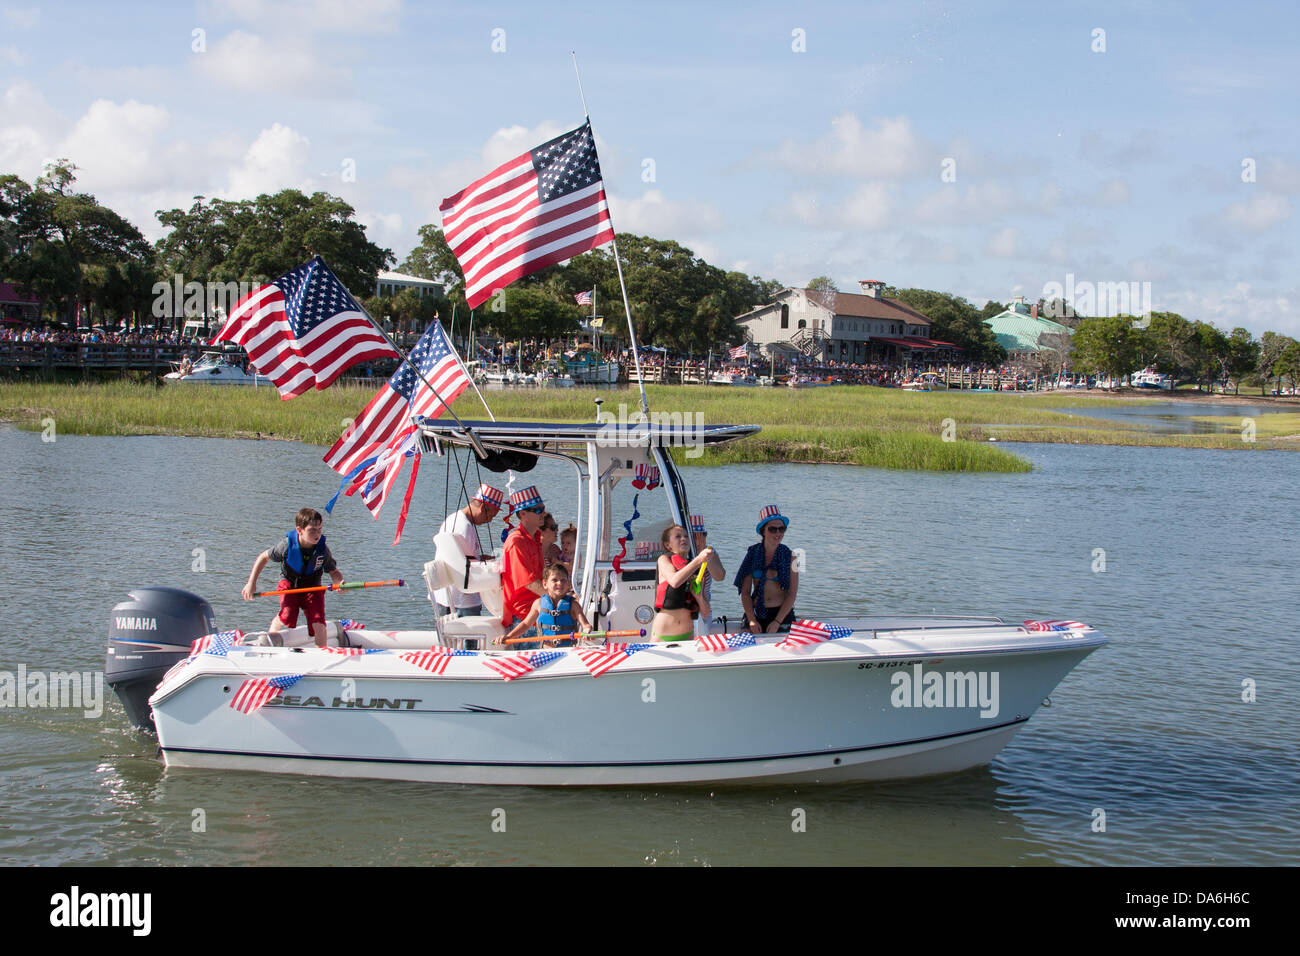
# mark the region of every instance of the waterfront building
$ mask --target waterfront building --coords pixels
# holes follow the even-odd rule
[[[1024,296],[1017,296],[1004,311],[984,320],[995,336],[999,344],[1006,349],[1009,361],[1014,364],[1037,364],[1043,353],[1057,353],[1062,351],[1061,347],[1073,333],[1069,327],[1039,316],[1037,306],[1027,304]]]
[[[412,275],[389,271],[380,271],[377,277],[375,295],[385,297],[394,296],[407,289],[414,289],[422,298],[427,295],[435,297],[442,297],[444,293],[444,288],[442,284],[437,282]]]
[[[900,300],[883,296],[885,283],[878,280],[861,280],[861,293],[824,292],[805,288],[786,288],[777,293],[771,302],[736,318],[747,339],[766,357],[775,356],[779,361],[820,364],[828,362],[861,363],[945,362],[953,359],[962,351],[957,346],[930,338],[931,319]]]
[[[10,283],[0,283],[0,317],[5,323],[20,324],[34,324],[38,322],[40,317],[39,302],[34,298],[20,294],[16,286]]]

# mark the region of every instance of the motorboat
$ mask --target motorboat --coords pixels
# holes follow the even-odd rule
[[[429,630],[391,630],[333,623],[327,648],[316,648],[303,628],[274,634],[218,633],[211,607],[200,597],[172,588],[137,588],[112,611],[106,673],[133,722],[156,730],[162,757],[168,766],[494,785],[610,785],[824,783],[902,778],[952,772],[987,763],[1016,735],[1070,670],[1107,640],[1078,621],[1008,622],[996,617],[886,614],[841,616],[829,608],[799,608],[810,617],[790,634],[741,635],[735,628],[671,643],[591,637],[563,651],[512,651],[502,644],[500,558],[466,559],[452,536],[442,534],[423,576],[430,589],[451,584],[480,596],[491,617],[437,617]],[[639,496],[637,541],[655,541],[668,523],[685,524],[691,511],[685,481],[672,460],[673,447],[715,448],[758,433],[758,426],[634,420],[573,424],[417,419],[422,453],[452,456],[455,473],[529,469],[539,460],[558,462],[573,474],[578,531],[574,567],[575,597],[595,628],[614,634],[648,628],[654,613],[654,556],[627,551],[623,520]],[[662,495],[653,495],[647,474],[662,475]]]
[[[1172,390],[1174,386],[1173,379],[1169,376],[1161,373],[1152,367],[1149,367],[1132,375],[1131,382],[1134,387],[1149,389]]]
[[[562,366],[555,362],[548,362],[545,368],[535,374],[535,380],[538,387],[557,388],[571,388],[575,386],[575,381]]]
[[[754,376],[743,370],[737,369],[721,369],[710,376],[709,384],[715,384],[748,387],[754,387],[758,386],[758,381]]]
[[[181,361],[172,372],[162,376],[165,383],[175,385],[232,385],[236,386],[270,384],[270,380],[256,374],[247,372],[234,354],[215,351],[204,351],[196,362]]]
[[[520,372],[513,366],[501,363],[486,363],[481,365],[477,376],[480,381],[490,385],[532,385],[537,383],[533,374]]]
[[[619,378],[620,368],[618,361],[607,361],[596,351],[584,343],[579,345],[574,351],[565,354],[566,370],[576,384],[584,385],[605,384],[616,384]]]

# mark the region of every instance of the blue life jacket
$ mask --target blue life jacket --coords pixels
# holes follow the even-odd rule
[[[572,598],[566,596],[553,604],[549,595],[544,595],[540,597],[541,607],[538,619],[538,624],[541,634],[546,635],[568,634],[578,630],[576,621],[570,612],[572,605]]]
[[[325,536],[321,535],[317,543],[313,548],[312,565],[309,569],[304,567],[302,551],[298,538],[298,532],[296,528],[287,533],[288,545],[286,558],[284,563],[286,567],[299,577],[308,577],[321,572],[326,559]]]

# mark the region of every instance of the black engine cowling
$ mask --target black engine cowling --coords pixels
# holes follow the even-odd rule
[[[115,606],[111,612],[105,671],[105,679],[118,695],[131,721],[143,729],[154,730],[153,719],[148,700],[166,672],[176,663],[188,656],[193,641],[216,630],[213,610],[207,601],[189,592],[174,587],[142,587],[128,591],[129,599]]]

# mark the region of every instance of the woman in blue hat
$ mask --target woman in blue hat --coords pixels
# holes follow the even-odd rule
[[[754,633],[788,632],[794,620],[794,605],[797,594],[798,576],[793,564],[793,553],[782,541],[790,519],[782,515],[776,505],[768,505],[762,509],[756,531],[760,536],[760,542],[750,547],[737,573],[734,584],[740,593],[748,629]]]

